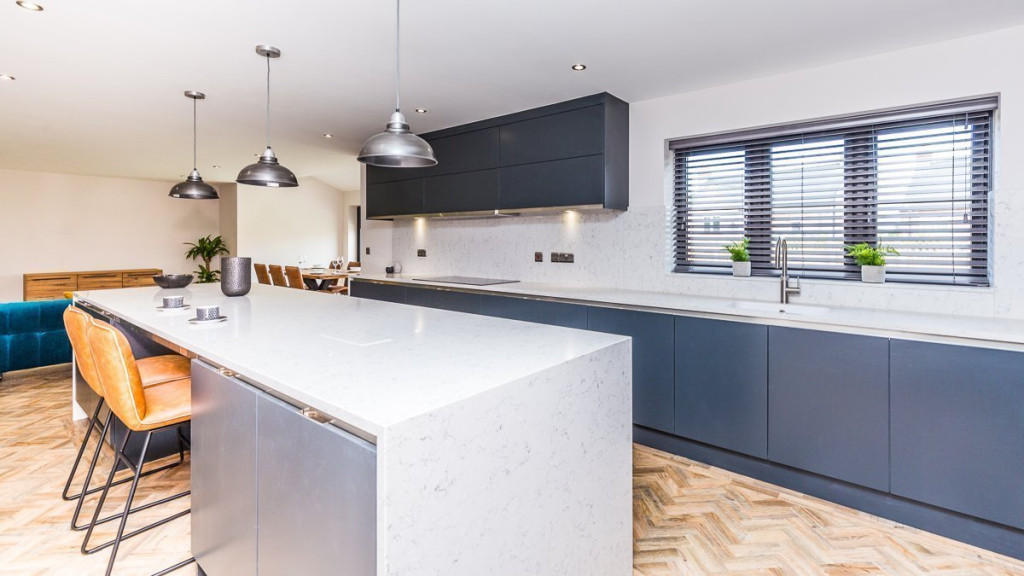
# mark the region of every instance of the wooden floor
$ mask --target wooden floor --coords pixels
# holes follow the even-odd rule
[[[634,454],[634,575],[820,575],[837,576],[942,574],[963,576],[1024,575],[1024,563],[731,473],[637,445]],[[0,385],[0,575],[51,575],[86,576],[103,574],[108,555],[82,556],[78,550],[82,536],[67,529],[73,506],[58,497],[85,426],[70,423],[68,366],[6,374]],[[124,543],[114,575],[148,575],[189,556],[189,522],[187,516]],[[144,479],[136,502],[146,502],[188,487],[187,464]],[[170,504],[132,516],[129,527],[153,520],[188,504]],[[122,506],[126,487],[120,486],[110,504]],[[175,572],[175,576],[197,574],[194,566]],[[113,527],[103,529],[99,537],[110,537]]]

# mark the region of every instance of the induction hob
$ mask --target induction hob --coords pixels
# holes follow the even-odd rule
[[[458,276],[441,276],[435,277],[414,278],[414,280],[422,281],[461,284],[477,286],[483,286],[499,284],[513,283],[520,282],[516,280],[494,279],[474,277]]]

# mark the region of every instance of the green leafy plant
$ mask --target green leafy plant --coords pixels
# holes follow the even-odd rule
[[[199,265],[197,283],[210,283],[219,281],[219,271],[211,269],[211,262],[216,256],[230,254],[228,247],[220,235],[213,238],[209,234],[208,236],[199,238],[195,243],[183,243],[191,248],[186,252],[185,256],[192,260],[201,259],[204,263]]]
[[[729,252],[731,261],[736,262],[749,262],[750,260],[749,250],[750,238],[744,237],[741,241],[732,243],[731,245],[726,245],[724,248]]]
[[[886,255],[899,255],[899,252],[891,246],[878,245],[874,247],[867,243],[860,243],[855,245],[846,247],[846,251],[849,256],[853,258],[858,266],[886,266]]]

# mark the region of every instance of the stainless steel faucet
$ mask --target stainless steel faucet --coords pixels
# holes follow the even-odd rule
[[[775,256],[775,267],[781,270],[780,283],[780,303],[785,304],[789,302],[790,295],[799,295],[800,291],[799,278],[797,278],[797,285],[791,287],[789,283],[788,262],[788,244],[785,237],[781,237],[776,241]]]

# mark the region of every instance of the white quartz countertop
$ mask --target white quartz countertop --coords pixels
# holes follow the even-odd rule
[[[376,437],[390,426],[499,387],[625,340],[618,336],[438,310],[255,284],[248,296],[227,298],[216,283],[171,290],[154,287],[76,292],[76,299],[95,306],[144,330],[190,350],[254,382]],[[202,326],[189,323],[197,305],[219,305],[226,322]],[[183,294],[190,309],[179,311],[157,311],[163,295]]]
[[[783,305],[776,302],[747,301],[666,293],[592,287],[580,287],[524,282],[478,286],[415,280],[413,275],[381,275],[363,274],[359,279],[380,282],[439,287],[455,290],[487,292],[527,297],[556,299],[598,305],[642,309],[688,315],[704,315],[776,325],[821,329],[1011,349],[1024,348],[1024,320],[978,317],[941,313],[929,314],[853,308],[827,307],[794,303]]]

